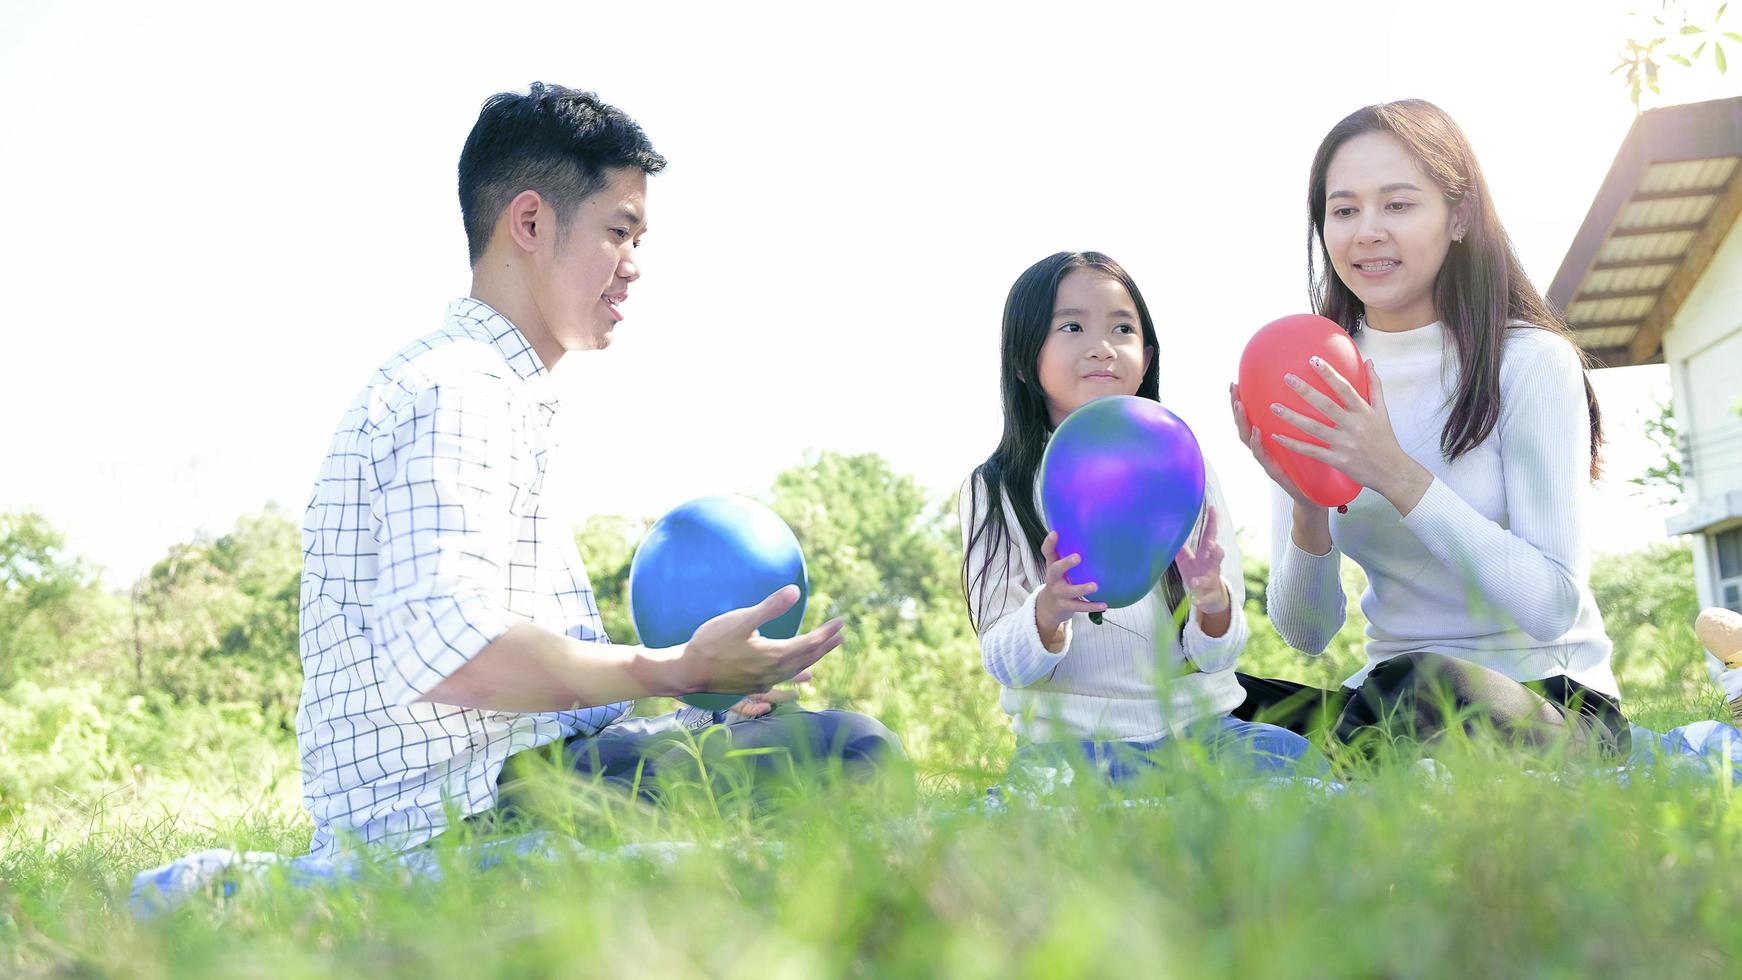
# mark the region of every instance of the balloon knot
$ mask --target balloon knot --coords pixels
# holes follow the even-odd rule
[[[1103,614],[1100,612],[1092,612],[1087,615],[1093,624],[1098,626],[1103,624]]]
[[[1348,507],[1345,503],[1345,505],[1339,505],[1337,508],[1337,512],[1340,514],[1348,514]]]

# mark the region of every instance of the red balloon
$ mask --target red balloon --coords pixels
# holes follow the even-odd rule
[[[1283,381],[1290,372],[1342,404],[1309,361],[1315,354],[1350,382],[1363,399],[1370,398],[1368,377],[1363,359],[1349,334],[1333,320],[1312,314],[1289,315],[1263,326],[1249,341],[1240,360],[1238,379],[1240,400],[1249,422],[1264,435],[1263,449],[1311,500],[1325,507],[1343,507],[1359,493],[1362,487],[1330,464],[1302,456],[1269,438],[1278,433],[1316,445],[1325,445],[1279,418],[1268,406],[1278,402],[1305,416],[1330,425],[1330,420]]]

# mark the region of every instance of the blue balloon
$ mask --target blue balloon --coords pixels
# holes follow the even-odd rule
[[[808,597],[808,575],[797,538],[783,520],[768,507],[742,496],[721,495],[701,498],[679,505],[657,521],[640,543],[632,561],[629,580],[629,602],[632,619],[643,645],[657,649],[686,643],[702,624],[720,614],[757,604],[786,585],[798,585],[801,597],[788,612],[759,628],[765,638],[790,638],[798,633]],[[688,704],[715,711],[733,706],[743,694],[699,693],[681,697]]]
[[[1177,555],[1202,510],[1205,494],[1205,467],[1198,441],[1182,420],[1153,400],[1134,396],[1108,396],[1091,401],[1070,414],[1052,435],[1042,462],[1042,507],[1047,526],[1058,533],[1057,555],[1079,554],[1083,560],[1066,577],[1075,584],[1095,582],[1099,589],[1087,597],[1116,609],[1134,604],[1150,592]]]

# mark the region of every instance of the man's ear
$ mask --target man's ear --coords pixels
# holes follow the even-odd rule
[[[554,215],[536,191],[528,189],[519,193],[509,203],[504,214],[509,239],[518,250],[525,252],[536,252],[540,246],[554,240],[555,230]]]

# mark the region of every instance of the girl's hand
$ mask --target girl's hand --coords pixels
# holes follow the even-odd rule
[[[1329,385],[1335,400],[1291,373],[1283,380],[1331,422],[1327,425],[1274,402],[1269,409],[1304,434],[1326,444],[1322,446],[1280,434],[1272,436],[1279,445],[1337,468],[1352,480],[1385,496],[1401,514],[1407,515],[1430,487],[1433,476],[1402,449],[1389,420],[1382,384],[1371,361],[1366,362],[1372,402],[1362,398],[1346,379],[1320,357],[1311,358],[1311,365]]]
[[[1086,600],[1085,596],[1097,590],[1097,584],[1072,585],[1065,577],[1066,572],[1080,564],[1081,556],[1074,553],[1061,559],[1056,555],[1057,533],[1052,531],[1042,542],[1042,556],[1046,562],[1045,583],[1036,600],[1036,624],[1044,646],[1053,651],[1063,642],[1063,626],[1078,612],[1091,613],[1104,611],[1107,607],[1105,603]]]
[[[1226,611],[1231,601],[1220,572],[1225,553],[1216,537],[1217,515],[1214,507],[1208,507],[1202,532],[1195,550],[1189,540],[1182,548],[1175,561],[1193,603],[1203,615],[1212,615]]]
[[[1238,384],[1232,384],[1230,388],[1231,406],[1240,438],[1268,476],[1292,498],[1298,508],[1326,510],[1323,506],[1314,502],[1285,474],[1277,463],[1265,450],[1262,434],[1258,428],[1250,423],[1240,396]]]

